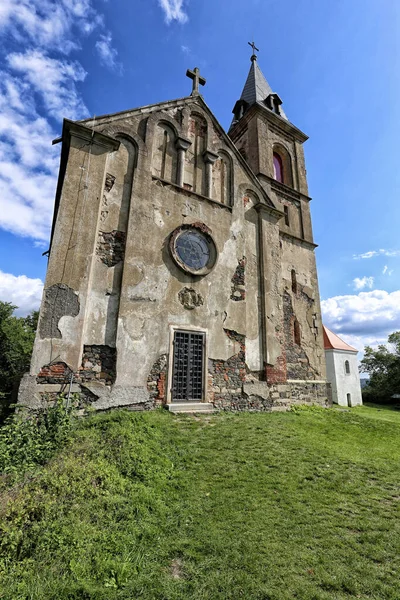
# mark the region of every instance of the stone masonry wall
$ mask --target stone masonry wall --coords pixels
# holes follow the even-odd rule
[[[225,361],[214,359],[209,359],[208,364],[208,400],[218,408],[232,407],[232,404],[240,404],[242,400],[242,386],[246,376],[245,349],[245,336],[231,330],[225,329],[224,330],[229,339],[233,340],[239,343],[240,347],[240,351]]]
[[[98,234],[98,239],[96,253],[102,262],[109,267],[114,266],[123,260],[125,252],[125,247],[126,235],[123,231],[114,230],[110,232],[106,232],[100,231]]]
[[[147,387],[149,395],[155,406],[159,406],[165,404],[166,398],[166,386],[167,364],[167,355],[163,354],[155,361],[149,374],[147,382]]]
[[[110,385],[114,383],[116,378],[116,349],[105,345],[93,345],[89,346],[84,346],[82,361],[82,366],[77,374],[76,381],[80,381],[84,382],[95,381],[105,383],[106,385]]]
[[[301,346],[301,339],[300,344],[296,343],[295,328],[296,318],[293,309],[291,296],[288,292],[284,292],[283,297],[284,330],[285,340],[286,365],[287,375],[287,379],[315,379],[316,375],[304,350]]]

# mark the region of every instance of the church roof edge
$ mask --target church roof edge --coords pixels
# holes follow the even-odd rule
[[[337,335],[330,330],[323,324],[323,328],[324,348],[326,350],[340,350],[345,351],[358,352],[358,350],[348,344]]]

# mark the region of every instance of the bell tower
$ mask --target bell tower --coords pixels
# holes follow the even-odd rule
[[[282,99],[270,86],[259,67],[254,42],[248,43],[252,48],[250,69],[240,97],[233,109],[233,118],[228,134],[282,216],[278,221],[279,244],[276,251],[279,258],[279,269],[278,280],[272,283],[272,278],[277,274],[270,265],[265,274],[264,288],[266,345],[265,378],[270,385],[287,383],[291,386],[307,386],[309,381],[322,381],[326,378],[323,351],[322,326],[317,273],[310,211],[303,145],[308,138],[303,132],[290,122],[284,110]],[[278,311],[271,301],[274,294],[280,295],[280,307]]]
[[[240,99],[236,102],[232,112],[234,116],[228,134],[258,178],[277,207],[285,213],[280,223],[280,231],[313,244],[313,239],[309,206],[308,190],[304,157],[303,144],[308,138],[304,133],[289,121],[284,111],[282,101],[278,94],[272,91],[258,64],[255,44],[248,42],[253,49],[250,69]]]

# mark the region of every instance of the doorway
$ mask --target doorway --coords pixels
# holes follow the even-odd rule
[[[200,332],[182,331],[175,331],[173,343],[172,382],[171,390],[172,402],[202,402],[204,394],[204,368],[205,346],[205,334]]]
[[[348,407],[349,407],[353,406],[351,404],[351,394],[349,393],[347,393],[347,403]]]

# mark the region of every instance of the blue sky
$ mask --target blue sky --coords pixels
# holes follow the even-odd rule
[[[189,95],[192,83],[185,77],[185,69],[199,66],[208,83],[202,91],[206,101],[224,127],[228,128],[234,103],[239,96],[250,66],[248,41],[253,38],[260,49],[259,64],[274,91],[280,94],[288,118],[311,138],[305,146],[315,241],[319,244],[317,256],[324,319],[327,325],[361,349],[365,343],[383,341],[389,332],[400,328],[400,202],[399,195],[400,79],[400,2],[394,0],[245,0],[57,0],[2,0],[0,7],[1,64],[0,93],[0,299],[15,302],[23,314],[39,305],[47,260],[40,255],[47,249],[60,147],[51,147],[51,140],[59,135],[63,117],[79,119]]]

